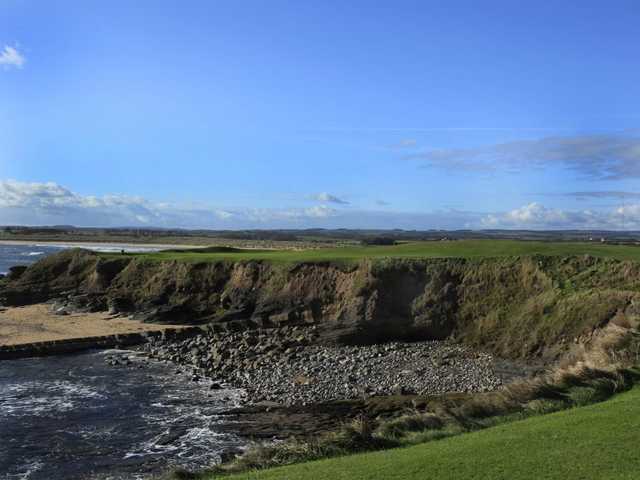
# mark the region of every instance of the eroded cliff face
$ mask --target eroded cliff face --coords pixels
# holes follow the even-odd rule
[[[303,324],[317,324],[324,340],[354,343],[451,337],[507,357],[556,356],[572,343],[588,339],[594,331],[610,322],[636,324],[640,316],[640,265],[632,262],[589,257],[510,257],[475,260],[455,259],[403,259],[365,260],[354,264],[326,263],[277,264],[257,261],[196,263],[144,260],[134,257],[108,258],[84,250],[69,250],[41,260],[15,278],[5,279],[0,287],[0,302],[17,305],[63,298],[74,308],[120,311],[154,321],[193,324],[211,322],[233,328]]]

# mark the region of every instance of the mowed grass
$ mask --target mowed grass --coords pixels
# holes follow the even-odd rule
[[[637,451],[640,440],[640,386],[602,403],[536,417],[416,446],[318,461],[225,477],[229,479],[276,480],[298,479],[327,480],[458,480],[462,479],[487,480],[592,480],[628,480],[640,478],[640,456]]]
[[[613,245],[573,242],[543,242],[508,240],[463,240],[459,241],[436,241],[404,243],[392,246],[366,246],[344,247],[297,250],[265,250],[216,247],[183,251],[174,250],[151,253],[134,253],[126,255],[156,260],[176,260],[196,262],[222,260],[266,260],[276,262],[288,262],[355,261],[366,258],[435,258],[442,257],[473,258],[532,255],[536,254],[549,255],[589,255],[622,259],[640,260],[640,246],[626,245]],[[120,256],[117,254],[103,254],[107,256]]]

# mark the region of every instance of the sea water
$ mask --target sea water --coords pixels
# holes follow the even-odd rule
[[[176,366],[145,359],[132,352],[125,353],[132,360],[130,366],[108,366],[104,358],[112,351],[94,351],[82,354],[0,361],[0,480],[24,480],[125,479],[146,478],[174,467],[197,469],[215,464],[223,451],[241,446],[242,440],[222,430],[224,418],[220,413],[240,404],[243,392],[237,390],[210,390],[208,381],[193,382],[189,376],[176,373]],[[64,246],[0,244],[0,272],[6,272],[12,265],[28,265],[47,255],[61,250]],[[131,252],[141,247],[126,247]],[[118,250],[124,246],[107,246]]]
[[[176,366],[139,357],[133,352],[122,352],[132,359],[130,365],[110,366],[105,361],[105,357],[115,352],[107,350],[71,355],[0,361],[0,478],[4,480],[15,479],[124,479],[143,478],[176,467],[196,470],[219,462],[221,452],[243,446],[243,441],[231,433],[224,433],[221,427],[225,417],[219,414],[241,403],[244,393],[239,390],[212,390],[207,380],[194,382],[187,374],[176,374]]]
[[[6,274],[11,266],[22,265],[29,265],[49,254],[59,252],[64,247],[58,246],[53,246],[33,244],[32,245],[20,244],[13,245],[11,244],[0,244],[0,274]]]

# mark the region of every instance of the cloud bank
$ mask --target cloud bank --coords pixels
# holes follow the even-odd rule
[[[10,68],[14,68],[21,69],[26,62],[26,58],[15,48],[10,46],[5,46],[0,52],[0,66],[6,69]]]
[[[448,149],[432,150],[405,156],[405,158],[423,161],[422,167],[472,172],[508,172],[515,173],[528,169],[556,166],[568,169],[593,180],[619,180],[640,177],[640,137],[636,135],[609,135],[590,135],[559,137],[549,137],[536,140],[522,140],[474,148]]]
[[[640,229],[640,204],[624,205],[603,211],[590,209],[572,211],[545,207],[538,203],[534,202],[529,204],[503,213],[489,214],[482,218],[481,223],[484,228],[505,228],[542,229],[573,229],[636,230]]]
[[[270,228],[277,226],[297,226],[317,222],[334,216],[338,211],[326,205],[318,205],[306,208],[272,209],[248,208],[224,208],[171,204],[150,201],[141,197],[120,195],[90,196],[78,194],[56,183],[32,183],[7,180],[0,182],[0,225],[52,225],[103,226],[111,227],[128,226],[195,228]]]
[[[56,183],[31,183],[6,180],[0,182],[0,225],[68,225],[102,227],[145,227],[222,229],[277,228],[322,228],[433,229],[490,228],[555,229],[640,229],[640,204],[626,204],[607,210],[566,210],[551,208],[535,202],[505,212],[473,212],[450,209],[421,212],[399,212],[386,208],[378,210],[364,210],[353,206],[346,208],[334,207],[324,204],[308,207],[275,209],[171,204],[151,201],[138,196],[112,195],[96,196],[78,194]]]

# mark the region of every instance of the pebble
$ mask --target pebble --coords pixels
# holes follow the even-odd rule
[[[396,342],[362,346],[318,345],[318,335],[313,327],[284,327],[223,334],[210,332],[180,341],[152,340],[143,347],[143,352],[151,358],[168,361],[191,370],[191,378],[197,380],[202,377],[215,380],[211,389],[222,388],[222,384],[244,389],[250,402],[273,402],[283,405],[302,405],[341,399],[352,399],[375,395],[424,395],[451,392],[479,392],[493,390],[503,385],[501,378],[494,370],[494,360],[492,356],[449,341],[428,341],[409,343]]]

